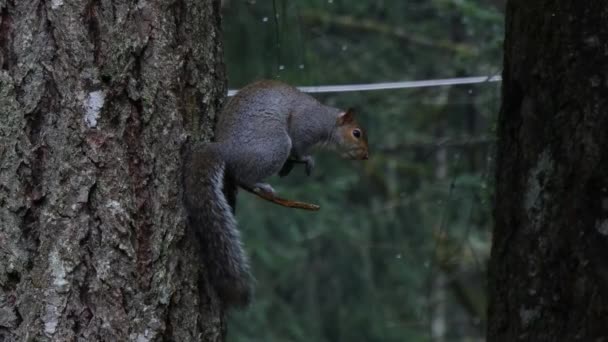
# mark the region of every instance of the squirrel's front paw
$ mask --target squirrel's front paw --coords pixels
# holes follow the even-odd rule
[[[315,162],[312,156],[306,156],[302,158],[302,160],[305,164],[305,171],[307,176],[309,176],[311,175],[315,165]]]

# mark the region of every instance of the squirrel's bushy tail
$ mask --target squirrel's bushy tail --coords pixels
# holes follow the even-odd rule
[[[194,146],[192,151],[186,157],[184,168],[184,185],[185,203],[189,217],[189,224],[195,231],[201,242],[202,251],[211,281],[225,306],[234,306],[241,307],[245,306],[250,302],[252,294],[252,279],[248,261],[240,240],[240,236],[232,209],[229,204],[224,193],[225,162],[210,151],[212,144]]]

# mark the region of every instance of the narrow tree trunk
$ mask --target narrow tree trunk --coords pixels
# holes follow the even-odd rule
[[[447,278],[445,273],[440,264],[433,273],[430,287],[431,291],[430,302],[432,312],[431,319],[431,333],[430,337],[432,342],[445,342],[447,323],[447,302],[448,298],[447,287]],[[448,172],[448,151],[443,147],[439,147],[435,154],[435,159],[436,163],[435,174],[436,180],[440,183],[445,182]],[[445,235],[442,219],[437,222],[434,235],[437,240],[442,239]],[[437,138],[441,139],[444,130],[442,126],[438,131]],[[443,121],[440,125],[443,126]]]
[[[217,299],[210,289],[189,231],[181,198],[181,150],[193,140],[186,133],[203,129],[194,135],[207,139],[225,87],[221,57],[219,1],[178,0],[169,2],[160,0],[0,0],[0,341],[124,341],[131,340],[214,341],[223,338],[223,318]]]
[[[503,95],[503,103],[498,124],[498,158],[496,168],[496,184],[495,225],[490,270],[488,341],[604,341],[608,334],[608,176],[608,2],[601,0],[534,0],[530,1],[512,0],[507,5]]]

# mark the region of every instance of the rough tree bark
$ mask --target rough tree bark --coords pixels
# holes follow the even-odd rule
[[[205,278],[195,246],[186,227],[186,218],[181,199],[181,151],[192,139],[207,138],[225,90],[220,37],[220,1],[178,0],[174,1],[152,0],[127,1],[113,0],[0,0],[0,341],[121,341],[134,340],[213,341],[222,339],[224,324],[222,311]]]
[[[503,103],[498,122],[498,156],[496,168],[496,184],[495,225],[490,271],[489,341],[605,341],[608,333],[608,180],[608,4],[605,0],[511,0],[507,6],[506,29],[503,81]]]

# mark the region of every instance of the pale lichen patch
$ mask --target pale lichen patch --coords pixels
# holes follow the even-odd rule
[[[596,222],[596,223],[595,227],[598,232],[603,235],[608,236],[608,220],[602,220],[604,221],[599,222],[601,221]]]
[[[106,203],[106,207],[110,209],[113,214],[121,213],[119,214],[121,214],[125,212],[124,209],[118,201],[114,200],[110,200]]]
[[[105,204],[106,208],[108,208],[111,215],[109,218],[108,222],[111,223],[111,226],[118,230],[120,233],[125,234],[128,232],[126,228],[127,222],[129,222],[129,216],[123,207],[118,201],[114,200],[110,200]]]
[[[53,250],[50,255],[49,260],[49,265],[53,279],[53,285],[57,288],[57,292],[63,292],[67,289],[68,282],[66,279],[66,270],[57,250]]]
[[[585,44],[589,47],[597,47],[601,45],[601,41],[599,37],[596,35],[591,35],[593,36],[589,36],[584,39]]]
[[[45,309],[44,313],[41,318],[44,323],[44,331],[47,336],[51,337],[56,333],[63,310],[64,311],[66,304],[66,298],[50,291],[46,302]]]
[[[539,308],[537,308],[529,309],[522,306],[519,311],[520,318],[522,326],[526,327],[529,326],[535,321],[541,317]]]
[[[101,110],[103,107],[105,100],[105,93],[99,89],[98,91],[94,91],[88,94],[84,104],[85,108],[86,108],[84,120],[86,124],[89,128],[93,128],[97,126],[97,120],[99,119]]]
[[[138,334],[136,340],[138,342],[146,342],[151,341],[143,334]]]
[[[44,330],[47,335],[52,336],[55,332],[58,324],[59,316],[58,310],[56,306],[50,304],[46,306],[46,310],[45,314],[43,318],[44,324]]]
[[[63,0],[52,0],[51,4],[51,8],[54,10],[55,10],[61,6],[63,5]]]

